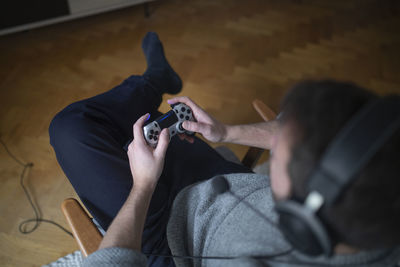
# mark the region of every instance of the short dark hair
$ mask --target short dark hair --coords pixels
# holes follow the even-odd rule
[[[330,207],[323,207],[319,213],[336,241],[345,243],[360,249],[392,248],[400,243],[400,163],[399,159],[400,143],[400,129],[390,139],[379,151],[359,174],[354,183],[350,185],[336,203]],[[379,96],[367,90],[350,83],[345,83],[326,80],[322,81],[306,81],[297,85],[290,90],[282,102],[282,120],[284,124],[289,123],[294,132],[291,149],[291,157],[288,167],[288,172],[292,182],[292,191],[293,197],[303,200],[307,194],[306,185],[311,172],[330,142],[349,119],[368,102],[379,97]]]

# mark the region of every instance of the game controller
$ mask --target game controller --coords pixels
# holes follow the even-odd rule
[[[177,134],[182,133],[189,135],[194,135],[194,133],[189,131],[185,130],[182,125],[184,121],[195,121],[193,116],[192,111],[188,106],[182,103],[177,103],[172,105],[171,106],[171,110],[149,123],[143,127],[144,137],[148,144],[154,147],[157,145],[160,133],[163,128],[168,128],[170,138]]]

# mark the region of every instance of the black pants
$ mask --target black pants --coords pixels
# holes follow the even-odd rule
[[[88,99],[71,104],[55,116],[49,128],[50,140],[60,165],[84,204],[101,226],[106,230],[127,198],[132,186],[132,177],[130,171],[128,159],[124,146],[132,139],[133,125],[136,120],[148,111],[153,119],[160,115],[158,108],[162,99],[162,95],[151,87],[142,76],[131,76],[120,85],[107,92]],[[190,144],[173,136],[166,154],[164,169],[152,198],[145,224],[142,242],[142,252],[149,253],[170,254],[166,237],[166,228],[172,203],[178,192],[186,186],[212,177],[218,174],[251,172],[243,166],[226,161],[214,149],[196,137],[194,144]],[[164,266],[173,265],[173,260],[159,257],[149,257],[150,265]]]

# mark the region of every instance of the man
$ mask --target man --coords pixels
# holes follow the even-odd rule
[[[170,142],[166,129],[161,132],[158,145],[154,150],[144,141],[142,128],[149,115],[154,118],[160,114],[157,110],[163,93],[178,93],[181,89],[181,81],[165,59],[162,45],[155,33],[148,33],[142,45],[149,66],[143,76],[132,76],[115,88],[103,94],[70,105],[55,117],[50,127],[51,142],[61,166],[85,205],[100,224],[107,232],[98,250],[86,259],[85,266],[228,266],[303,265],[338,266],[345,265],[380,266],[395,265],[400,259],[398,224],[400,225],[400,194],[398,154],[400,146],[400,133],[398,129],[361,173],[359,179],[346,190],[344,200],[329,208],[323,220],[335,240],[333,257],[309,257],[292,248],[277,226],[278,216],[274,208],[275,202],[290,198],[304,200],[307,193],[305,187],[309,174],[330,142],[343,126],[358,110],[378,96],[352,85],[327,81],[302,83],[291,90],[283,102],[282,108],[283,114],[278,121],[248,125],[228,126],[213,118],[186,96],[167,101],[171,104],[181,102],[190,106],[197,122],[184,122],[183,128],[198,133],[211,142],[229,142],[260,147],[272,150],[270,177],[255,174],[243,166],[227,161],[200,139],[180,136],[188,142],[173,138]],[[219,186],[222,178],[227,188]],[[376,177],[384,171],[385,176]]]

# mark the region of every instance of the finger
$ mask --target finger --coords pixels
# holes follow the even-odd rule
[[[134,142],[137,142],[141,144],[146,143],[146,142],[143,135],[143,125],[146,120],[149,116],[149,115],[147,112],[146,114],[142,116],[137,120],[133,126]]]
[[[170,139],[169,138],[169,134],[168,129],[163,129],[160,134],[159,139],[159,141],[155,150],[155,154],[159,157],[164,157],[169,144]]]
[[[181,139],[179,140],[184,140],[185,139],[185,135],[180,133],[179,135],[178,133],[178,137]]]
[[[203,133],[205,126],[205,124],[197,122],[188,121],[184,121],[182,124],[183,128],[188,131],[195,132]]]
[[[177,97],[167,100],[167,103],[171,105],[174,104],[179,103],[183,103],[189,106],[192,110],[194,114],[201,112],[203,112],[205,111],[188,97],[187,96],[183,96],[181,97]]]
[[[194,143],[194,138],[190,136],[187,136],[186,134],[185,139],[186,141],[192,144]]]
[[[185,97],[173,97],[175,98],[168,99],[167,102],[168,104],[172,105],[182,101],[182,99]]]
[[[179,133],[178,136],[182,141],[185,140],[190,143],[194,143],[194,138],[185,134],[181,133]]]
[[[167,100],[167,103],[171,105],[174,104],[179,103],[183,103],[191,107],[192,106],[196,106],[198,105],[194,103],[189,97],[185,96],[180,96],[182,97],[177,97]]]

